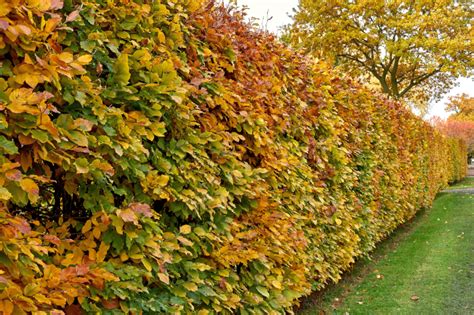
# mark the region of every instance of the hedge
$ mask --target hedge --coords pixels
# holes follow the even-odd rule
[[[440,189],[465,175],[465,148],[458,141],[445,138],[403,106],[376,93],[318,61],[300,55],[243,22],[243,12],[196,0],[0,0],[0,311],[5,314],[120,313],[245,314],[282,313],[290,310],[300,297],[339,279],[342,272],[422,207],[428,207]]]

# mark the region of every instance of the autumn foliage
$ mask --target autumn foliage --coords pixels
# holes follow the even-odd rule
[[[461,139],[467,146],[468,155],[472,157],[474,154],[474,121],[463,120],[459,120],[453,117],[449,117],[448,119],[444,120],[437,118],[432,119],[432,124],[442,133],[449,137]]]
[[[457,141],[448,139],[396,103],[371,92],[350,79],[279,44],[272,36],[256,32],[242,22],[242,14],[196,0],[152,1],[0,0],[0,311],[4,314],[120,313],[185,314],[241,313],[245,314],[278,313],[290,309],[299,298],[339,278],[342,271],[422,207],[429,206],[439,189],[465,175],[465,149]]]

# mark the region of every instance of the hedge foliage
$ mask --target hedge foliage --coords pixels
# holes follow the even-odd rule
[[[280,313],[290,309],[300,297],[337,279],[344,269],[422,207],[429,206],[439,189],[465,175],[465,148],[455,141],[445,138],[401,106],[332,71],[323,63],[312,61],[284,47],[270,35],[254,31],[242,21],[242,13],[194,0],[0,0],[0,309],[4,314],[45,313],[165,313],[206,314],[238,312],[242,314]]]

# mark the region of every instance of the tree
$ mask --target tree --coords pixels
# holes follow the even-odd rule
[[[450,97],[450,103],[446,106],[446,110],[450,111],[454,111],[454,114],[450,116],[450,118],[458,120],[470,121],[474,123],[474,97],[471,97],[466,94],[462,94],[454,97]]]
[[[431,118],[431,124],[447,136],[462,139],[466,144],[468,149],[468,153],[469,157],[474,157],[474,121],[461,120],[451,117],[445,120],[438,117]]]
[[[457,77],[469,75],[474,65],[472,20],[473,16],[472,2],[468,0],[453,1],[449,0],[426,0],[414,1],[392,0],[388,1],[372,0],[349,1],[339,0],[300,0],[299,7],[295,13],[293,26],[289,27],[286,39],[320,58],[329,59],[353,74],[373,76],[380,84],[382,90],[391,97],[397,99],[402,98],[417,102],[419,106],[433,96],[437,98],[452,87]]]
[[[464,140],[468,148],[469,157],[474,157],[474,97],[471,97],[465,94],[449,97],[449,102],[446,106],[446,111],[451,111],[455,112],[445,120],[438,117],[433,117],[430,122],[434,126],[444,134],[450,137],[456,137]]]
[[[466,94],[450,97],[450,102],[446,105],[446,110],[454,112],[447,120],[444,126],[445,133],[449,136],[461,138],[465,141],[468,147],[468,152],[470,157],[474,157],[474,97],[471,97]]]

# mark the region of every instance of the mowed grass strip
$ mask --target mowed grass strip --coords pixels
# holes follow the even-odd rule
[[[472,177],[466,177],[462,180],[455,184],[449,187],[448,190],[451,189],[456,189],[469,188],[473,188],[474,186],[474,176],[470,176]]]
[[[412,223],[398,231],[373,254],[375,261],[371,262],[367,260],[360,262],[352,274],[347,276],[345,280],[329,289],[313,305],[307,302],[301,314],[346,314],[474,314],[474,194],[442,193],[437,198],[432,209],[422,212]]]

